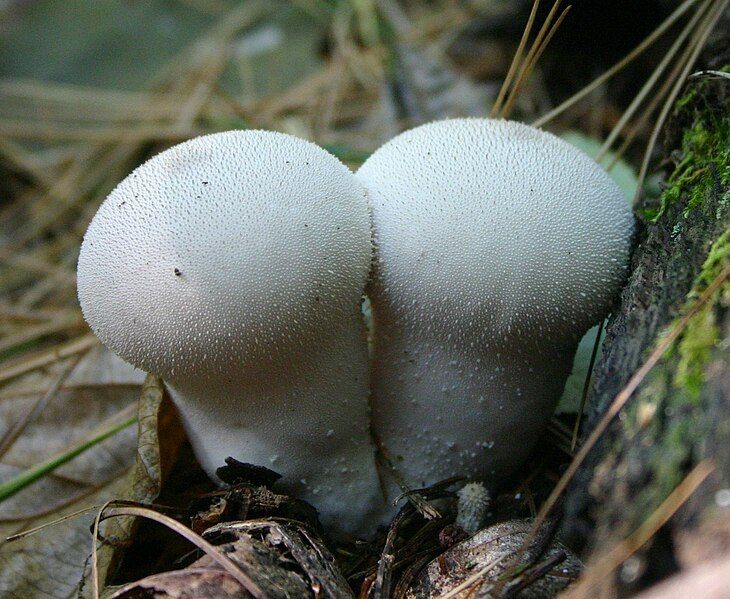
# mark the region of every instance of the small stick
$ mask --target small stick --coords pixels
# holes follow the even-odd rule
[[[394,544],[397,537],[398,530],[402,521],[413,513],[409,508],[405,508],[398,513],[390,527],[385,542],[378,565],[377,573],[373,589],[372,599],[386,599],[390,597],[390,591],[393,565],[395,560],[395,555],[393,551]]]
[[[393,478],[403,493],[393,501],[396,505],[404,496],[411,503],[418,513],[422,515],[427,520],[434,520],[442,517],[438,510],[427,502],[425,498],[419,493],[411,488],[397,470],[380,443],[376,443],[378,459],[386,466],[386,470]]]

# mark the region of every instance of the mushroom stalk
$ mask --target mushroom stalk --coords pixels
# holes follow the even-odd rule
[[[166,378],[168,388],[181,416],[195,453],[204,469],[212,476],[229,455],[245,462],[267,467],[283,475],[278,484],[282,490],[307,500],[317,508],[324,526],[365,534],[372,531],[380,516],[383,506],[374,469],[374,449],[370,440],[369,415],[364,401],[368,395],[368,362],[363,329],[354,309],[348,318],[326,338],[303,348],[301,354],[284,356],[257,372],[255,367],[237,374],[221,384],[212,376],[193,380],[173,375]]]
[[[453,476],[492,481],[507,475],[527,458],[536,440],[551,416],[571,367],[574,351],[570,348],[549,352],[537,343],[526,342],[520,346],[508,349],[489,335],[467,335],[457,331],[431,331],[432,339],[423,339],[423,324],[429,321],[428,315],[419,312],[408,326],[379,314],[374,306],[376,331],[389,331],[376,334],[372,370],[373,415],[372,427],[394,461],[400,473],[412,487],[423,487]]]

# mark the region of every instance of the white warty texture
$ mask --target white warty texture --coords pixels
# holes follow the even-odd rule
[[[474,534],[479,530],[485,521],[490,503],[490,496],[488,491],[482,483],[476,482],[470,482],[463,486],[457,493],[458,500],[457,505],[457,513],[455,524],[459,526],[469,534]]]
[[[373,429],[410,485],[418,488],[452,476],[491,481],[521,466],[550,417],[568,376],[577,344],[584,332],[606,315],[626,273],[634,220],[619,188],[599,166],[581,151],[548,133],[514,122],[479,119],[458,119],[431,123],[401,134],[375,152],[355,174],[366,188],[372,205],[375,251],[374,279],[370,289],[374,324]]]
[[[266,466],[282,474],[282,487],[315,504],[325,524],[361,533],[382,507],[369,432],[367,347],[359,308],[372,257],[371,226],[365,191],[343,164],[314,144],[283,134],[260,131],[237,131],[206,136],[180,144],[152,158],[123,180],[100,207],[85,236],[78,264],[78,295],[85,317],[102,342],[132,364],[163,376],[178,407],[198,459],[211,476],[228,455],[245,462]]]

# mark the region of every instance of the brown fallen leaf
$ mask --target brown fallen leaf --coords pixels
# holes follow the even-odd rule
[[[182,436],[180,426],[158,380],[150,377],[145,385],[139,405],[139,445],[135,427],[131,427],[89,450],[0,505],[0,533],[4,537],[57,521],[78,511],[114,499],[152,501],[159,491],[163,474],[161,454],[157,438],[158,430],[165,430],[167,453],[176,451]],[[134,403],[140,396],[140,373],[99,347],[84,358],[59,391],[11,447],[0,466],[0,474],[9,477],[55,451],[59,451],[80,439],[103,420]],[[91,546],[90,526],[95,513],[90,511],[44,528],[10,543],[0,541],[0,594],[4,597],[76,597],[82,587],[81,580]],[[35,372],[32,381],[19,380],[14,395],[8,388],[0,407],[0,420],[8,429],[36,399],[43,388],[43,380]],[[129,532],[130,523],[118,519],[105,524],[104,535],[123,539]],[[102,573],[114,555],[110,547],[100,551]]]
[[[0,480],[6,480],[87,437],[89,431],[135,402],[139,396],[140,376],[132,367],[113,357],[100,346],[90,351],[73,370],[57,391],[8,448],[0,463]],[[0,534],[2,538],[55,520],[84,508],[124,494],[127,475],[135,460],[136,431],[132,426],[86,452],[0,504]],[[75,596],[90,546],[89,525],[94,514],[85,514],[10,543],[0,541],[0,594],[4,597],[58,597]],[[35,372],[3,388],[3,398],[0,402],[0,436],[4,437],[27,413],[52,384],[66,361],[62,361],[45,372]]]
[[[149,374],[142,388],[138,409],[138,437],[135,464],[118,495],[112,498],[142,503],[149,503],[154,501],[160,493],[164,481],[170,473],[185,438],[183,430],[175,409],[165,391],[161,379]],[[103,543],[97,553],[97,566],[102,587],[120,566],[126,544],[133,538],[138,522],[134,517],[118,518],[105,522],[102,532],[105,539],[113,539],[114,544]],[[87,562],[82,587],[86,596],[91,593],[87,585],[91,566]],[[88,535],[87,556],[91,539]]]
[[[528,519],[506,521],[481,530],[468,539],[454,546],[431,562],[420,573],[405,594],[407,599],[461,599],[490,596],[487,590],[494,590],[502,574],[506,572],[510,560],[520,551],[530,532],[532,521]],[[559,542],[553,541],[534,565],[525,569],[517,575],[523,577],[515,582],[524,584],[524,588],[518,590],[516,585],[511,586],[513,594],[509,594],[508,584],[502,586],[501,592],[524,599],[543,599],[555,596],[576,578],[583,566],[577,557]]]
[[[117,598],[128,598],[135,597],[175,599],[199,599],[209,597],[214,597],[222,599],[246,599],[250,596],[231,575],[222,570],[199,568],[201,569],[190,568],[148,577],[110,597]]]

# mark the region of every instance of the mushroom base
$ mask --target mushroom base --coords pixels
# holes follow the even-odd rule
[[[423,487],[450,477],[461,476],[474,480],[494,481],[511,473],[525,461],[553,412],[571,368],[575,348],[538,353],[533,349],[520,353],[478,347],[465,352],[466,343],[448,346],[436,342],[412,341],[404,337],[382,339],[381,347],[376,347],[373,382],[373,430],[387,450],[399,472],[412,487]]]
[[[197,458],[208,475],[217,480],[215,473],[229,456],[243,462],[267,467],[283,475],[276,488],[310,502],[319,511],[321,523],[330,529],[361,535],[371,534],[381,521],[386,510],[375,465],[375,452],[370,436],[368,397],[368,368],[367,351],[361,328],[354,326],[333,340],[307,349],[307,355],[292,357],[271,366],[267,380],[247,376],[242,371],[223,387],[202,382],[167,382],[171,395],[178,408]]]

